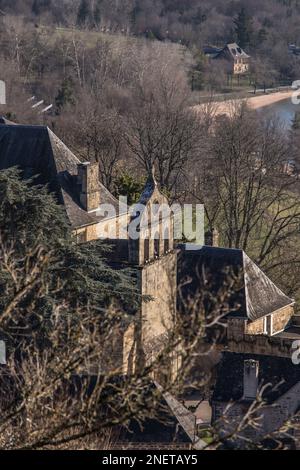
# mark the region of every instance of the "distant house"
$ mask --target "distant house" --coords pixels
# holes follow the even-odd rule
[[[229,65],[229,72],[234,75],[240,75],[248,73],[250,65],[250,56],[236,43],[231,43],[226,45],[223,49],[219,49],[215,47],[206,46],[203,50],[205,55],[215,60],[222,60],[226,61]]]

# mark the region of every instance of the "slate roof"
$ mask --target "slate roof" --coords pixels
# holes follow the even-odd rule
[[[56,194],[59,203],[64,205],[71,224],[73,228],[85,226],[93,224],[102,219],[95,213],[88,213],[80,206],[78,190],[76,181],[77,165],[81,162],[71,151],[48,127],[42,126],[35,126],[15,125],[1,117],[0,124],[0,170],[16,166],[23,170],[24,177],[30,177],[34,175],[39,175],[36,181],[42,184],[48,184],[50,190]],[[112,204],[118,212],[118,202],[104,186],[99,181],[100,195],[101,202],[105,204]]]
[[[229,288],[228,283],[231,282],[231,293],[228,304],[232,311],[229,315],[238,316],[253,321],[272,313],[280,309],[289,305],[293,305],[294,301],[285,295],[263,272],[242,250],[211,247],[202,247],[194,245],[180,245],[181,250],[178,261],[178,286],[184,285],[182,292],[184,299],[192,297],[202,288],[208,284],[210,293],[217,295],[223,287]]]
[[[243,59],[250,58],[250,56],[236,43],[230,43],[225,46],[223,50],[219,51],[221,52],[214,57],[218,57],[217,58],[227,57],[231,58],[235,60],[236,59],[245,58]]]
[[[243,399],[244,361],[251,359],[259,362],[259,368],[258,381],[260,389],[263,385],[271,384],[266,390],[263,397],[269,404],[275,401],[288,391],[300,381],[300,367],[293,364],[290,358],[272,356],[249,354],[243,354],[228,352],[223,352],[222,359],[217,368],[217,378],[213,393],[212,400],[221,402],[237,401]]]
[[[214,46],[207,45],[202,48],[204,54],[210,57],[214,58],[224,49]]]

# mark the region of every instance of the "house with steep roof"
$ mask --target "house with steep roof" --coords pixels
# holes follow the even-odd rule
[[[178,284],[183,286],[180,298],[180,303],[196,297],[198,292],[207,292],[207,296],[202,299],[205,303],[206,314],[210,323],[216,320],[214,306],[218,302],[217,321],[217,328],[221,329],[218,348],[221,353],[221,359],[217,367],[210,402],[212,410],[212,425],[218,429],[223,439],[236,429],[259,395],[263,403],[252,418],[258,419],[258,423],[254,428],[250,423],[243,427],[238,436],[230,440],[235,448],[245,446],[245,438],[258,443],[267,435],[276,432],[289,421],[291,421],[289,433],[299,443],[297,432],[299,426],[300,394],[300,372],[299,365],[295,364],[292,359],[296,344],[300,345],[300,316],[294,313],[294,300],[285,295],[242,250],[217,248],[205,246],[200,249],[189,244],[188,251],[181,247],[178,262]],[[298,419],[296,428],[292,423]]]
[[[101,205],[111,205],[115,210],[115,215],[112,215],[112,223],[127,225],[127,205],[120,205],[116,198],[100,183],[99,174],[99,167],[97,163],[81,162],[47,126],[30,126],[16,125],[3,118],[0,121],[0,170],[16,166],[21,169],[24,177],[29,178],[35,175],[39,175],[36,181],[41,184],[47,184],[50,191],[56,195],[58,201],[65,209],[67,217],[74,232],[80,242],[89,241],[105,237],[107,226],[107,218],[101,210]]]
[[[215,54],[213,58],[216,60],[223,60],[227,62],[229,66],[230,72],[233,75],[240,75],[245,74],[249,72],[250,64],[250,56],[236,43],[229,43],[218,53]]]
[[[228,291],[223,307],[222,321],[226,326],[226,341],[243,339],[248,335],[261,335],[274,336],[284,331],[289,324],[294,313],[294,300],[285,295],[248,256],[243,250],[222,248],[209,246],[204,247],[190,245],[182,246],[178,260],[178,285],[183,285],[181,298],[185,301],[196,296],[199,289],[203,291],[209,289],[209,293],[217,299],[221,293],[224,300],[224,289]]]

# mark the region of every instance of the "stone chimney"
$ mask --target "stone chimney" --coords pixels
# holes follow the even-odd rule
[[[99,166],[97,162],[95,163],[86,162],[78,164],[78,170],[77,181],[79,188],[80,201],[83,208],[85,210],[88,212],[92,211],[98,208],[100,204],[100,196],[99,173]]]
[[[244,360],[244,367],[243,390],[243,399],[248,400],[255,400],[257,395],[258,387],[259,362],[254,360]]]
[[[205,235],[205,246],[219,247],[219,233],[217,229],[213,228],[212,229],[206,232]]]

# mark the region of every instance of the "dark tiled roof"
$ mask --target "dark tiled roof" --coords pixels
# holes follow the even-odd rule
[[[230,43],[225,46],[224,49],[219,52],[220,53],[215,56],[219,58],[224,57],[229,57],[235,59],[242,58],[246,59],[251,57],[236,43]]]
[[[231,289],[230,299],[228,299],[228,305],[232,310],[231,315],[240,316],[252,321],[274,312],[286,306],[294,304],[293,300],[286,296],[259,268],[242,250],[211,247],[197,247],[189,246],[189,250],[186,249],[187,245],[182,245],[178,263],[178,286],[185,284],[182,292],[185,299],[193,296],[202,288],[208,285],[210,294],[218,294],[222,288],[226,287]]]
[[[76,184],[77,166],[80,161],[68,148],[48,127],[42,126],[31,126],[15,125],[2,118],[0,125],[0,170],[16,166],[22,169],[24,173],[24,177],[30,177],[34,175],[39,175],[37,182],[43,184],[48,184],[50,190],[56,193],[59,203],[64,204],[70,222],[73,227],[79,227],[92,224],[97,222],[102,219],[95,213],[87,213],[80,205],[78,192]],[[101,202],[105,204],[112,204],[118,213],[118,202],[103,185],[99,181],[100,195]]]
[[[225,402],[241,400],[243,396],[244,361],[251,359],[259,362],[259,373],[258,377],[259,387],[269,384],[271,386],[267,388],[263,397],[267,402],[272,403],[284,394],[300,381],[300,366],[295,366],[290,358],[284,358],[280,357],[250,354],[240,354],[228,352],[224,352],[221,361],[218,366],[217,371],[217,378],[213,394],[212,401],[218,401]]]
[[[207,45],[203,47],[203,53],[206,55],[214,58],[215,57],[222,51],[222,48],[221,48],[214,46]]]

